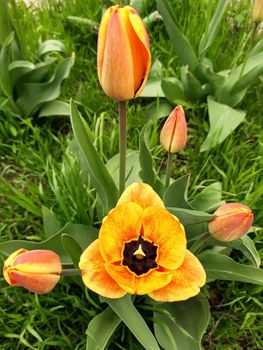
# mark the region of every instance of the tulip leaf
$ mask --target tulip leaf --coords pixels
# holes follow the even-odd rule
[[[2,91],[6,97],[12,98],[12,88],[9,69],[8,70],[9,60],[10,50],[10,46],[14,39],[14,32],[12,32],[7,38],[4,43],[0,52],[0,91]]]
[[[171,112],[172,111],[172,107],[168,102],[160,100],[155,101],[157,102],[153,102],[146,107],[145,112],[147,119],[157,120],[164,117],[168,116]]]
[[[90,226],[77,224],[67,223],[59,232],[45,240],[41,242],[31,242],[24,240],[12,240],[0,243],[0,253],[6,256],[10,255],[13,252],[18,249],[23,248],[30,250],[37,249],[49,249],[55,251],[60,257],[63,265],[73,264],[70,258],[63,248],[61,241],[61,237],[63,233],[70,235],[79,245],[83,250],[91,243],[96,239],[98,234],[98,230]]]
[[[70,106],[69,104],[62,101],[56,100],[55,101],[51,101],[44,104],[44,105],[41,109],[38,115],[39,117],[62,116],[70,116]]]
[[[166,0],[156,0],[158,10],[163,18],[164,23],[166,30],[173,45],[175,51],[180,60],[183,65],[189,65],[190,69],[193,70],[198,62],[196,55],[193,49],[188,40],[178,27],[177,23],[176,18],[168,1]]]
[[[77,140],[84,154],[87,161],[87,165],[86,166],[93,185],[96,189],[101,201],[105,205],[104,209],[106,213],[115,206],[117,202],[118,196],[118,191],[110,174],[98,154],[88,133],[85,128],[80,115],[74,102],[71,100],[71,122],[74,133]]]
[[[184,90],[183,86],[180,80],[176,78],[164,78],[162,81],[162,89],[165,95],[169,102],[175,104],[179,101],[187,99],[185,97]]]
[[[89,324],[86,332],[87,336],[86,350],[104,350],[106,347],[110,338],[118,326],[121,322],[121,320],[111,307],[109,307],[91,320]]]
[[[37,55],[40,57],[48,53],[53,52],[51,53],[57,52],[65,54],[67,53],[64,44],[60,41],[52,39],[42,42],[39,46],[39,49]]]
[[[198,193],[190,203],[192,207],[196,210],[206,211],[210,211],[209,212],[214,210],[223,204],[225,202],[221,200],[222,196],[222,185],[220,182],[216,182],[206,187],[199,193]]]
[[[14,61],[9,64],[10,77],[12,86],[13,89],[15,85],[20,78],[24,75],[34,70],[35,69],[35,65],[32,63],[28,61],[20,60],[16,61]]]
[[[165,97],[164,93],[162,89],[162,80],[158,78],[154,78],[152,79],[148,79],[148,80],[141,94],[140,93],[140,97]]]
[[[188,202],[187,195],[187,191],[189,184],[190,179],[190,175],[188,174],[187,174],[175,180],[166,190],[164,194],[164,203],[166,207],[172,207],[188,209],[193,209],[191,205]]]
[[[192,102],[200,101],[204,95],[201,83],[199,81],[193,74],[190,70],[188,66],[183,66],[181,70],[181,79],[185,95],[186,95],[188,99]]]
[[[76,240],[71,237],[70,235],[63,233],[61,236],[61,240],[63,247],[68,254],[70,256],[75,267],[78,268],[80,257],[82,253],[83,250],[82,249],[76,241]]]
[[[137,151],[128,149],[126,153],[126,172],[125,181],[126,187],[136,182],[141,182],[141,178],[139,176],[140,167],[139,156],[139,152]],[[111,159],[109,159],[106,165],[108,171],[111,175],[117,187],[119,186],[119,153],[114,155]]]
[[[256,284],[263,285],[263,270],[253,266],[249,266],[238,263],[234,261],[234,260],[227,256],[215,253],[207,253],[209,252],[199,255],[199,259],[206,271],[208,280],[216,280],[214,279],[223,280],[227,280],[243,282]]]
[[[177,217],[184,226],[186,231],[187,239],[189,240],[203,233],[207,232],[207,223],[212,220],[213,216],[205,212],[192,210],[181,208],[174,208],[168,207],[167,210]]]
[[[60,94],[61,84],[64,79],[68,77],[72,66],[74,62],[74,56],[65,59],[58,64],[56,68],[55,73],[53,77],[50,81],[42,83],[25,83],[21,86],[22,92],[16,102],[18,106],[21,110],[23,114],[28,115],[32,113],[42,104],[46,102],[54,100],[59,97]]]
[[[157,340],[164,350],[202,350],[201,339],[208,325],[210,317],[209,304],[205,296],[200,293],[199,295],[184,301],[169,303],[164,303],[156,307],[157,310],[154,314],[154,329]]]
[[[224,0],[219,0],[218,3],[216,10],[209,24],[208,28],[201,38],[198,50],[200,56],[204,54],[206,52],[213,42],[219,30],[221,21],[223,17],[226,8],[228,4],[228,1]]]
[[[141,344],[147,350],[160,350],[157,342],[155,338],[148,327],[140,313],[137,310],[133,304],[130,295],[127,295],[119,299],[100,298],[110,306],[119,317],[126,325]]]
[[[249,238],[250,237],[246,235],[240,238],[240,239],[228,242],[216,240],[217,239],[211,239],[207,242],[209,247],[210,245],[217,246],[222,246],[227,247],[241,251],[252,263],[255,267],[259,267],[261,263],[260,255],[257,251],[255,246],[253,240]]]
[[[149,148],[148,141],[148,136],[147,132],[149,128],[151,122],[149,120],[144,126],[142,130],[141,129],[139,144],[140,142],[139,154],[139,158],[141,167],[140,176],[143,181],[144,182],[150,185],[154,190],[160,194],[160,192],[161,194],[163,189],[163,185],[159,180],[153,166],[153,162],[151,152]]]
[[[223,142],[240,123],[244,120],[246,112],[236,110],[224,104],[219,103],[215,101],[208,97],[208,109],[210,125],[210,129],[206,139],[201,146],[200,150],[201,152],[206,151],[219,144]]]
[[[43,220],[45,235],[48,238],[52,236],[61,230],[62,226],[61,224],[52,211],[46,207],[43,206],[42,209]]]

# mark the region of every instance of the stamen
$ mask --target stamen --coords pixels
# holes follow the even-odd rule
[[[146,256],[142,249],[142,245],[140,244],[138,248],[133,254],[135,257],[136,255],[136,258],[141,260],[142,259]]]

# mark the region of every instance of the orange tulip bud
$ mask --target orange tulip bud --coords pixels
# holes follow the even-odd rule
[[[262,22],[263,20],[263,0],[255,0],[252,12],[252,18],[253,22],[258,23]]]
[[[215,211],[214,215],[214,219],[208,223],[208,229],[213,238],[223,241],[230,241],[238,239],[244,235],[252,225],[254,216],[250,208],[244,205],[237,203],[228,203],[223,205]]]
[[[25,249],[19,249],[10,255],[5,261],[3,269],[3,274],[6,281],[12,286],[20,286],[25,288],[32,292],[43,294],[50,292],[55,286],[59,280],[62,268],[59,256],[51,250],[36,250],[28,251]]]
[[[98,38],[97,61],[98,77],[101,85],[106,95],[117,101],[124,101],[139,96],[142,91],[147,79],[151,63],[151,57],[149,49],[149,41],[147,32],[141,19],[135,10],[128,6],[121,8],[117,5],[107,9],[101,21],[100,25]]]
[[[185,147],[187,136],[187,126],[184,111],[182,106],[176,106],[167,119],[161,131],[160,138],[160,142],[165,149],[166,150],[171,153],[175,153],[180,151]]]

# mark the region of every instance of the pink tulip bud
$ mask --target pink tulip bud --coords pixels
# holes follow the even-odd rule
[[[97,63],[98,77],[101,85],[106,95],[117,101],[124,101],[139,96],[143,88],[146,83],[150,68],[151,63],[151,59],[148,35],[142,20],[134,9],[129,6],[122,8],[118,5],[108,8],[104,14],[100,24],[98,39],[97,58]]]
[[[253,22],[258,23],[262,22],[263,20],[263,0],[255,0],[254,3],[252,13],[252,18]]]
[[[187,126],[184,112],[183,107],[179,105],[179,106],[175,107],[167,119],[161,131],[160,138],[160,142],[167,152],[174,153],[181,151],[185,146],[187,138]]]
[[[223,241],[230,241],[238,239],[247,233],[253,222],[254,217],[252,212],[250,208],[244,205],[237,203],[228,203],[223,205],[215,211],[214,215],[214,219],[208,223],[208,229],[213,238]]]
[[[3,269],[3,274],[6,281],[12,286],[20,286],[25,288],[32,292],[40,294],[45,294],[51,291],[59,281],[62,268],[59,256],[51,250],[36,250],[28,251],[25,249],[19,249],[10,255],[5,261]]]

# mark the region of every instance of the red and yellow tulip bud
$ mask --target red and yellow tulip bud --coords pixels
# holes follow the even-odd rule
[[[214,214],[214,219],[208,223],[208,230],[212,237],[218,240],[225,241],[230,241],[238,239],[245,235],[251,226],[252,225],[254,216],[250,208],[244,205],[237,203],[228,203],[223,205],[216,210]]]
[[[151,59],[148,35],[142,20],[134,9],[128,6],[122,8],[118,5],[108,8],[104,14],[100,24],[98,39],[97,58],[97,63],[98,77],[101,85],[106,95],[117,101],[125,101],[133,98],[139,96],[143,89],[147,79],[151,63]]]
[[[32,292],[43,294],[50,292],[55,286],[59,280],[62,268],[59,256],[51,250],[36,250],[28,251],[25,249],[19,249],[10,255],[5,261],[3,269],[3,274],[6,281],[12,286],[21,286]]]
[[[263,0],[255,0],[254,3],[252,13],[252,18],[253,22],[258,23],[262,22],[263,20]]]
[[[167,119],[161,131],[160,138],[160,142],[167,152],[171,153],[175,153],[181,151],[185,146],[187,138],[187,126],[184,111],[182,106],[176,106]]]

